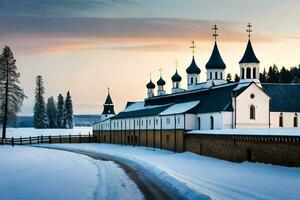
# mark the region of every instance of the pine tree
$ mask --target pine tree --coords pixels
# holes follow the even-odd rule
[[[260,82],[262,83],[266,83],[267,81],[268,74],[267,73],[265,67],[262,74],[261,72],[260,75]]]
[[[240,81],[240,77],[236,74],[235,73],[234,82],[239,82]]]
[[[36,81],[35,97],[34,112],[34,127],[37,128],[46,128],[48,127],[48,123],[46,107],[44,97],[45,92],[44,89],[43,83],[42,76],[37,76]]]
[[[13,121],[16,125],[17,119],[17,114],[21,109],[23,102],[26,97],[23,90],[19,85],[19,81],[20,73],[17,72],[16,60],[15,60],[12,52],[9,47],[6,46],[3,50],[2,54],[0,56],[0,122],[3,124],[2,129],[2,139],[6,138],[6,129],[8,121]]]
[[[65,124],[64,123],[65,121],[64,116],[65,118],[64,113],[64,99],[62,95],[60,93],[57,99],[57,127],[60,128],[65,128]]]
[[[282,67],[279,74],[280,83],[291,83],[292,80],[290,75],[290,71],[288,70],[284,67]]]
[[[227,84],[228,83],[232,83],[232,77],[230,73],[228,73],[226,77]]]
[[[276,64],[273,64],[275,65],[269,67],[267,82],[270,83],[279,83],[279,72]]]
[[[47,103],[47,113],[49,124],[48,128],[56,128],[57,126],[57,113],[56,104],[53,97],[49,97],[51,98],[48,98]]]
[[[70,93],[68,90],[65,102],[64,112],[65,116],[65,123],[64,123],[66,128],[73,128],[73,109],[72,100],[70,94]]]

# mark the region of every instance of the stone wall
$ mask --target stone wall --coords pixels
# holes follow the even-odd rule
[[[262,136],[245,136],[213,135],[200,135],[186,134],[186,150],[192,152],[196,153],[201,155],[210,156],[222,159],[237,162],[248,161],[265,163],[269,163],[281,165],[292,166],[300,166],[300,137]]]

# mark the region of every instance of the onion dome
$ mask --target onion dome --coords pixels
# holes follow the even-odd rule
[[[150,79],[149,83],[145,86],[149,89],[154,89],[155,88],[155,84],[153,83],[151,79]]]
[[[205,69],[225,69],[226,67],[225,63],[224,63],[222,58],[219,52],[218,47],[216,42],[215,42],[213,50],[210,58],[205,67],[207,68]]]
[[[187,74],[200,74],[201,72],[200,68],[198,67],[195,61],[194,56],[193,57],[192,61],[190,65],[186,70]]]
[[[252,45],[250,40],[249,38],[248,42],[245,52],[242,58],[239,63],[241,64],[244,63],[260,63],[260,62],[257,58],[252,47]]]
[[[162,76],[159,77],[161,78],[157,81],[157,85],[162,86],[166,84],[166,83],[162,78]]]
[[[174,75],[173,75],[171,79],[172,79],[173,82],[180,82],[182,79],[180,75],[178,73],[176,68],[176,71]]]

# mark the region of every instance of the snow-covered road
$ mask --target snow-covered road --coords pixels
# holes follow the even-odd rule
[[[174,191],[184,195],[188,199],[201,199],[206,198],[200,195],[205,194],[214,199],[230,200],[235,199],[275,200],[300,199],[300,192],[299,188],[300,182],[300,168],[287,167],[257,163],[251,163],[247,162],[239,163],[235,163],[208,157],[196,155],[188,152],[175,154],[174,152],[148,149],[144,147],[138,147],[103,144],[48,144],[44,146],[69,149],[109,155],[114,157],[123,159],[126,162],[136,163],[145,173],[152,174],[153,177],[157,177],[161,182],[172,187]]]
[[[0,146],[0,199],[11,200],[70,200],[83,200],[110,199],[114,200],[121,199],[129,200],[138,199],[143,199],[143,196],[137,186],[116,163],[109,161],[96,160],[89,157],[64,151],[52,150],[40,148],[19,146],[12,147],[8,146]]]

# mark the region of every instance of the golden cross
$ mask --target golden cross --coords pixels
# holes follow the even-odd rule
[[[160,76],[162,75],[162,71],[163,71],[161,67],[159,68]]]
[[[175,63],[176,71],[178,68],[178,60],[176,60]]]
[[[193,39],[192,44],[193,45],[189,47],[193,50],[192,51],[194,57],[196,46],[195,45],[195,41]]]
[[[251,31],[252,26],[250,22],[249,22],[247,26],[248,28],[246,31],[248,32],[248,36],[250,40],[252,29]]]
[[[217,25],[213,25],[215,26],[211,29],[214,31],[213,36],[215,38],[215,42],[216,41],[218,34],[217,33],[217,29],[218,31]]]

